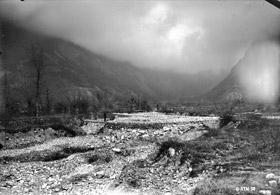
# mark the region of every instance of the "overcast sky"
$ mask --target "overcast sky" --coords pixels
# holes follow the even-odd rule
[[[26,0],[22,3],[18,0],[2,0],[0,4],[0,13],[3,15],[19,22],[28,28],[38,30],[47,34],[70,40],[95,52],[106,56],[131,62],[135,65],[141,67],[149,67],[175,70],[179,72],[195,73],[201,71],[213,71],[217,73],[227,73],[236,62],[240,59],[251,42],[259,38],[272,34],[279,35],[280,25],[280,10],[265,1],[257,0],[248,1],[244,0],[211,1],[193,1],[181,0],[165,1],[116,0],[112,1],[84,0],[77,1],[71,0]]]

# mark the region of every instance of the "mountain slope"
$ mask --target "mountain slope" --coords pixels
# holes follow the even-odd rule
[[[279,90],[279,82],[280,52],[280,43],[278,37],[274,37],[262,40],[258,40],[252,43],[250,47],[249,47],[241,60],[233,67],[231,72],[224,80],[211,90],[203,96],[202,100],[215,101],[225,101],[241,99],[253,101],[258,101],[262,102],[273,101],[278,96]]]
[[[105,95],[111,97],[123,97],[128,98],[132,95],[140,95],[144,98],[149,98],[159,100],[177,99],[181,97],[186,97],[196,95],[205,91],[209,85],[214,84],[210,77],[201,77],[197,75],[181,75],[168,71],[162,71],[143,69],[134,66],[128,62],[118,61],[90,51],[76,44],[60,39],[51,37],[27,30],[7,22],[2,24],[2,30],[4,34],[3,41],[4,48],[2,58],[7,69],[8,82],[13,89],[14,97],[20,97],[24,103],[34,92],[34,88],[35,72],[30,61],[31,54],[30,49],[33,45],[38,46],[43,49],[44,55],[44,64],[46,64],[42,81],[42,94],[46,95],[47,91],[55,100],[60,101],[73,95],[82,94],[94,99],[99,94]]]

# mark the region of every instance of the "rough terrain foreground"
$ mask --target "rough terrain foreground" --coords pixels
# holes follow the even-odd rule
[[[157,194],[190,194],[196,185],[208,176],[202,174],[196,177],[190,178],[189,175],[191,168],[188,163],[178,166],[178,157],[181,153],[173,148],[169,148],[169,152],[156,156],[159,152],[159,144],[169,139],[191,140],[197,138],[207,131],[206,129],[210,127],[212,128],[218,125],[218,117],[191,117],[176,115],[167,115],[156,113],[141,113],[137,114],[121,114],[115,120],[107,122],[104,127],[100,129],[100,124],[90,123],[86,124],[82,127],[88,134],[85,136],[67,137],[63,137],[52,139],[26,147],[18,149],[14,147],[0,151],[0,164],[1,168],[0,177],[0,194],[93,194]]]

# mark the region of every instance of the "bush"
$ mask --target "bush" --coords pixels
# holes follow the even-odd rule
[[[203,135],[206,137],[215,137],[219,135],[220,131],[221,130],[215,129],[208,129],[208,132]]]
[[[179,142],[175,140],[170,140],[166,141],[162,143],[161,142],[160,148],[154,160],[157,161],[164,155],[166,155],[168,153],[168,149],[170,148],[174,148],[177,151],[184,148],[185,146],[185,144],[181,142]]]
[[[88,158],[88,163],[91,164],[102,164],[111,162],[113,159],[113,157],[111,155],[107,154],[100,154],[98,155],[96,154]]]
[[[225,126],[231,122],[234,121],[233,114],[232,112],[227,112],[223,113],[220,117],[220,128],[224,127]]]
[[[152,160],[155,162],[159,161],[163,156],[168,154],[168,149],[171,148],[175,149],[175,151],[182,151],[182,155],[180,159],[180,165],[182,165],[186,163],[186,162],[191,163],[192,167],[195,168],[199,167],[200,164],[206,159],[214,158],[213,154],[211,154],[213,151],[213,144],[211,143],[201,141],[197,141],[179,142],[175,140],[169,140],[164,142],[163,142],[160,146],[159,150],[155,156],[156,157]]]
[[[58,102],[54,105],[54,109],[55,113],[60,113],[58,114],[65,113],[67,112],[67,104],[62,102]]]

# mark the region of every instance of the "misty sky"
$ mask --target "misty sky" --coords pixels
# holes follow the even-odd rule
[[[256,39],[263,38],[268,35],[279,35],[280,29],[280,10],[265,1],[258,0],[244,1],[246,0],[208,1],[161,1],[119,0],[111,1],[83,0],[79,1],[69,0],[50,1],[44,0],[26,0],[22,3],[18,0],[0,1],[0,14],[16,21],[28,28],[43,32],[47,34],[70,40],[91,50],[109,57],[132,62],[135,66],[170,69],[180,72],[195,73],[201,71],[212,71],[216,73],[228,73],[233,65],[240,59],[251,42]]]

